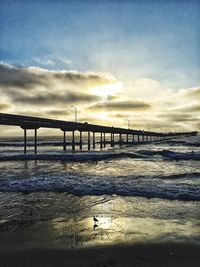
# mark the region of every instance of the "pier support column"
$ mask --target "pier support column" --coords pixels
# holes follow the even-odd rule
[[[144,137],[145,137],[143,133],[142,138],[143,143],[144,141]]]
[[[63,130],[63,150],[66,151],[66,132],[67,131]]]
[[[90,150],[90,131],[88,131],[88,150]]]
[[[115,137],[113,132],[112,134],[112,147],[116,146],[115,145]]]
[[[140,135],[138,133],[138,142],[140,142]]]
[[[34,129],[34,153],[37,154],[37,129]]]
[[[126,138],[127,136],[126,141],[127,146],[129,142],[129,135],[127,134]]]
[[[24,154],[26,154],[27,150],[27,129],[24,129]]]
[[[103,147],[103,138],[102,137],[103,135],[101,131],[100,136],[100,149],[104,148]]]
[[[93,149],[95,149],[95,132],[93,132]]]
[[[75,151],[75,133],[76,132],[72,131],[72,151]]]
[[[134,143],[134,133],[132,136],[132,143]]]
[[[112,132],[110,135],[110,145],[112,148]]]
[[[122,134],[120,132],[119,137],[119,145],[121,148],[122,144]]]
[[[106,135],[104,131],[103,136],[103,142],[105,148],[106,146]]]
[[[82,150],[82,131],[80,131],[80,143],[79,141],[80,146],[80,150]]]

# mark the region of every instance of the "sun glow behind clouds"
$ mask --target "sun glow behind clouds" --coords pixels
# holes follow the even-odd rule
[[[90,89],[90,91],[91,93],[99,96],[103,98],[101,99],[107,99],[109,95],[110,96],[119,92],[122,91],[123,87],[123,83],[121,82],[115,82],[117,83],[108,84],[104,85],[96,86]]]

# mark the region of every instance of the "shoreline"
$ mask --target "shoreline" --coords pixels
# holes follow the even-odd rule
[[[74,249],[39,249],[41,248],[15,251],[0,252],[0,258],[1,266],[12,267],[36,267],[72,266],[76,267],[80,266],[85,267],[106,266],[104,267],[113,266],[131,266],[137,267],[156,266],[163,267],[168,266],[173,267],[177,266],[186,267],[195,267],[200,266],[200,247],[199,245],[184,243],[169,243],[167,244],[148,244],[126,245],[114,245]]]

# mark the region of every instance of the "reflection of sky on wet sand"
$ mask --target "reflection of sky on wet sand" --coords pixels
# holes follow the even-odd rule
[[[75,226],[74,221],[52,221],[53,229],[57,232],[57,236],[62,238],[63,242],[65,239],[67,246],[70,245],[69,239],[72,247],[89,246],[97,245],[114,244],[122,243],[127,244],[153,242],[168,242],[172,241],[179,242],[186,242],[193,237],[195,242],[200,243],[198,237],[200,233],[199,225],[195,224],[195,222],[191,222],[174,220],[160,220],[149,218],[126,218],[122,217],[117,218],[105,217],[100,217],[96,228],[94,229],[94,224],[91,218],[86,218],[77,222]]]
[[[1,207],[2,213],[0,217],[0,249],[5,249],[25,247],[50,247],[73,248],[101,245],[122,243],[123,244],[149,243],[172,242],[185,242],[200,243],[199,206],[198,202],[190,202],[172,201],[157,199],[147,199],[143,198],[111,196],[90,196],[78,197],[71,195],[55,193],[46,193],[35,193],[26,195],[14,193],[9,195],[9,206]],[[7,194],[0,193],[0,199],[8,204]],[[97,216],[98,220],[94,228],[93,216]]]

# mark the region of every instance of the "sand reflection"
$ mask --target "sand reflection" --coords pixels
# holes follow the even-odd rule
[[[2,203],[0,222],[0,250],[5,248],[36,247],[48,247],[71,248],[90,247],[100,245],[150,243],[183,242],[200,243],[199,207],[198,203],[192,202],[183,202],[152,199],[112,196],[113,197],[101,196],[88,196],[80,197],[66,194],[50,193],[43,193],[23,194],[9,194],[4,193],[0,194],[0,199]],[[5,205],[6,201],[12,209]],[[99,220],[94,222],[94,216]]]
[[[127,244],[155,242],[186,241],[193,235],[197,237],[200,233],[199,226],[185,221],[181,223],[177,220],[161,220],[149,218],[129,218],[121,217],[117,218],[107,217],[99,217],[97,223],[93,223],[93,218],[85,218],[80,220],[72,219],[68,220],[64,219],[57,219],[52,221],[53,231],[55,231],[58,239],[63,241],[67,247],[83,247],[100,245],[111,244]],[[95,229],[93,225],[97,225]]]

